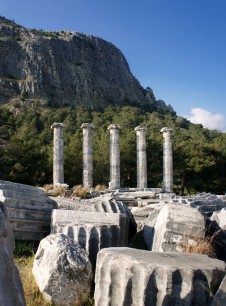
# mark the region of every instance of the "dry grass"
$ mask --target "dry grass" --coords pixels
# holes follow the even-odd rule
[[[104,191],[108,188],[104,185],[99,184],[95,186],[95,191]]]
[[[14,259],[15,262],[19,270],[21,279],[22,281],[24,291],[26,303],[27,306],[53,306],[56,305],[47,301],[46,300],[39,290],[38,286],[36,284],[34,277],[32,273],[33,262],[34,260],[34,254],[33,256],[27,257],[23,257]],[[91,292],[89,297],[79,305],[75,304],[74,306],[93,306],[94,304],[93,293]]]
[[[44,187],[44,191],[47,195],[49,191],[54,189],[54,185],[52,184],[46,184],[42,187]]]
[[[214,241],[217,235],[218,236],[220,232],[221,231],[216,231],[212,236],[208,236],[203,239],[199,238],[201,237],[194,238],[195,242],[195,245],[192,245],[187,242],[189,240],[188,238],[186,239],[185,252],[188,253],[203,254],[207,255],[212,258],[217,258],[217,257],[214,245]]]
[[[66,197],[68,190],[68,188],[59,186],[55,186],[52,184],[45,184],[44,187],[44,191],[46,194],[50,194],[48,193],[51,192],[51,195],[56,197],[58,196],[62,197]]]
[[[19,270],[23,286],[25,296],[26,304],[28,306],[52,306],[55,304],[52,304],[46,301],[43,296],[40,292],[38,287],[33,276],[32,271],[34,256],[29,256],[31,257],[25,257],[17,258],[16,257],[15,262]]]
[[[71,197],[75,197],[84,198],[82,199],[87,198],[87,196],[90,192],[90,188],[89,186],[85,187],[82,187],[82,185],[76,185],[72,187],[73,191],[73,194],[72,192]]]

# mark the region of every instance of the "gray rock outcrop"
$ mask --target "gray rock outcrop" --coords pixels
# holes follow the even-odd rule
[[[91,287],[92,277],[92,266],[84,249],[74,242],[68,236],[61,234],[54,234],[48,236],[41,241],[34,260],[33,270],[32,271],[40,290],[43,293],[47,300],[58,305],[76,306],[81,305],[81,303],[88,295]]]
[[[110,248],[101,250],[98,254],[97,260],[95,280],[95,305],[98,306],[118,305],[116,306],[131,305],[137,306],[152,305],[178,305],[191,306],[189,305],[199,306],[210,305],[213,296],[219,287],[226,273],[225,268],[225,263],[219,260],[209,258],[205,255],[191,254],[167,253],[160,253],[138,250],[127,248]]]
[[[50,103],[54,105],[68,104],[73,106],[84,105],[91,109],[103,109],[108,105],[133,105],[148,106],[155,110],[160,111],[173,113],[174,111],[170,105],[168,107],[163,101],[158,102],[150,89],[144,89],[132,74],[125,58],[121,51],[112,44],[100,38],[72,31],[64,31],[52,32],[48,31],[27,29],[15,23],[0,16],[0,84],[1,90],[0,103],[5,103],[14,99],[28,102],[37,99],[42,103]]]
[[[156,222],[154,226],[154,236],[152,248],[152,251],[163,252],[170,251],[174,251],[182,252],[189,246],[195,246],[200,239],[204,239],[205,235],[205,222],[204,218],[198,210],[190,207],[180,205],[170,204],[165,204],[158,215]]]
[[[20,306],[24,306],[26,305],[24,297],[23,289],[18,270],[13,261],[14,237],[8,221],[7,209],[4,203],[0,202],[0,305],[5,306],[13,306],[15,305]]]

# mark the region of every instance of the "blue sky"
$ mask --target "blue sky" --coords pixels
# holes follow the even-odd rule
[[[226,4],[226,0],[79,0],[41,0],[37,1],[19,0],[0,0],[0,15],[13,19],[18,23],[29,28],[49,30],[73,30],[101,37],[117,46],[124,54],[130,66],[132,72],[144,87],[148,86],[152,88],[157,99],[163,99],[167,104],[171,104],[178,115],[188,118],[197,123],[203,123],[204,127],[215,128],[226,132]]]

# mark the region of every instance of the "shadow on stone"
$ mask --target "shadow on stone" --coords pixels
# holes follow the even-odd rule
[[[82,248],[86,249],[86,243],[87,237],[85,229],[82,227],[79,229],[78,240],[78,242]]]
[[[157,298],[158,290],[156,282],[155,271],[153,271],[148,280],[147,285],[145,291],[145,306],[153,306],[157,304]]]
[[[206,221],[206,236],[211,237],[213,237],[212,242],[213,240],[213,245],[218,259],[222,260],[226,262],[226,230],[223,230],[221,229],[216,221],[211,221],[211,220],[207,218]]]
[[[74,231],[72,227],[69,227],[68,230],[68,236],[72,239],[74,240]]]
[[[106,227],[105,225],[103,226],[102,226],[101,230],[100,245],[100,249],[105,248],[111,247],[111,232],[107,225]]]
[[[94,264],[96,261],[97,254],[99,249],[99,243],[100,241],[99,234],[96,228],[94,227],[93,226],[90,232],[89,247],[89,257],[92,264]]]

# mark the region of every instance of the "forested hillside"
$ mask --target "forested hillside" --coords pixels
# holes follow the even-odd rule
[[[162,144],[163,138],[160,130],[164,125],[173,128],[174,160],[174,191],[189,193],[206,191],[221,194],[226,192],[226,133],[222,133],[215,130],[211,131],[202,127],[202,125],[193,124],[181,117],[170,114],[162,114],[155,112],[144,112],[142,108],[125,106],[109,107],[102,112],[90,111],[81,106],[74,108],[70,107],[58,108],[49,108],[45,106],[25,105],[18,104],[3,106],[0,110],[0,179],[35,185],[41,185],[52,182],[52,149],[53,131],[49,128],[53,122],[62,122],[66,124],[65,133],[65,182],[71,186],[82,183],[82,132],[80,127],[83,122],[92,122],[96,125],[96,129],[93,133],[94,169],[94,184],[103,184],[108,185],[109,179],[109,132],[106,128],[113,123],[118,123],[123,127],[120,140],[121,150],[121,183],[123,187],[136,187],[136,135],[134,129],[137,125],[147,126],[148,187],[162,187]]]

